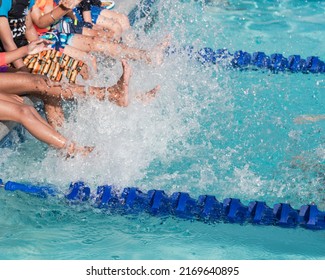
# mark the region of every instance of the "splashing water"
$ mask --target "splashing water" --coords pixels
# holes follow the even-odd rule
[[[67,161],[58,153],[31,138],[14,150],[3,149],[0,165],[6,180],[52,183],[65,189],[70,181],[83,180],[93,186],[107,183],[122,187],[135,185],[144,189],[160,188],[171,192],[176,190],[189,191],[196,195],[203,192],[215,194],[221,198],[233,196],[246,200],[254,198],[277,202],[280,197],[297,205],[311,202],[324,203],[322,169],[312,164],[305,168],[291,163],[305,152],[303,163],[319,161],[324,155],[322,145],[324,124],[320,123],[307,126],[296,126],[292,120],[298,115],[304,113],[321,113],[325,101],[320,93],[323,87],[319,77],[315,76],[265,73],[248,71],[241,72],[216,66],[204,66],[181,52],[168,55],[163,64],[157,68],[138,62],[130,62],[133,72],[130,84],[130,105],[126,108],[121,108],[107,101],[100,102],[90,97],[68,106],[68,119],[61,133],[81,144],[96,146],[95,151],[85,158],[78,156]],[[172,44],[177,50],[189,44],[196,50],[205,47],[219,48],[240,45],[242,38],[237,40],[235,30],[227,39],[228,46],[220,45],[228,33],[227,27],[211,17],[212,8],[195,1],[166,1],[158,3],[159,17],[155,18],[149,30],[144,19],[138,23],[136,31],[138,39],[135,46],[151,50],[167,34],[172,34]],[[110,86],[117,81],[121,73],[121,65],[102,58],[99,75],[90,84]],[[135,99],[136,94],[147,91],[159,83],[162,87],[156,98],[146,106]],[[231,11],[227,5],[227,10],[236,22],[237,10]],[[251,23],[244,28],[253,28]],[[309,92],[303,91],[308,86]],[[271,49],[272,43],[266,46]]]

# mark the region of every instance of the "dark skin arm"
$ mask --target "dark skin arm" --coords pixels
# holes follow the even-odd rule
[[[35,54],[48,49],[47,46],[49,43],[49,41],[43,40],[38,40],[30,43],[29,45],[21,47],[15,50],[8,52],[6,52],[5,60],[6,64],[12,63],[12,62],[18,60],[16,59],[22,58],[30,54]]]
[[[0,27],[1,25],[0,32],[0,39],[2,43],[4,48],[7,52],[16,50],[18,48],[17,47],[13,39],[11,30],[9,24],[8,19],[5,17],[0,17]],[[23,60],[21,58],[14,61],[13,64],[18,69],[24,66]]]
[[[25,34],[26,38],[29,42],[34,41],[39,39],[38,33],[37,32],[35,28],[32,20],[31,13],[29,12],[26,17],[26,32]]]

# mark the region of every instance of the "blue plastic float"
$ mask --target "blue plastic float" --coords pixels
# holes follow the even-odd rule
[[[311,73],[315,74],[320,73],[325,73],[325,63],[316,56],[310,56],[304,59],[299,55],[292,55],[287,58],[278,53],[267,55],[263,52],[255,52],[251,54],[242,50],[236,51],[232,54],[226,49],[220,49],[214,50],[208,47],[203,48],[195,52],[192,46],[187,46],[181,49],[178,49],[171,47],[167,50],[167,55],[172,55],[176,53],[186,53],[190,58],[194,58],[202,63],[206,65],[211,64],[216,64],[237,69],[267,69],[274,73],[284,72],[285,71],[293,73]]]
[[[83,182],[71,183],[67,193],[63,195],[65,200],[71,203],[80,203],[87,202],[96,208],[109,209],[111,213],[128,214],[138,214],[144,212],[152,215],[165,217],[172,216],[188,220],[194,220],[212,223],[216,223],[220,222],[244,224],[248,223],[256,225],[270,225],[288,228],[295,228],[298,226],[308,229],[317,230],[325,230],[325,212],[320,211],[316,205],[311,204],[301,206],[300,209],[293,209],[290,204],[284,203],[280,203],[276,204],[271,208],[261,201],[252,201],[247,206],[241,203],[240,199],[232,198],[227,198],[220,202],[213,195],[202,195],[195,199],[185,192],[176,192],[169,196],[163,190],[151,190],[144,192],[135,187],[125,188],[120,195],[115,192],[113,186],[106,185],[97,187],[97,193],[92,193],[90,187]],[[0,186],[7,191],[18,191],[42,197],[55,196],[61,194],[52,186],[38,186],[27,184],[23,184],[9,181],[4,184],[0,178]]]
[[[204,64],[212,63],[213,64],[219,64],[241,69],[248,69],[249,67],[259,69],[268,69],[275,73],[286,71],[294,73],[302,72],[303,73],[325,73],[325,63],[316,56],[310,56],[304,59],[299,55],[291,55],[287,58],[279,53],[268,55],[261,51],[255,52],[251,54],[242,50],[235,51],[232,55],[227,49],[220,49],[214,50],[209,47],[205,47],[195,52],[192,46],[187,46],[182,49],[177,50],[172,47],[167,50],[167,54],[170,55],[176,53],[183,52],[187,53],[189,57],[195,58]],[[153,17],[154,11],[153,7],[157,0],[143,0],[127,15],[132,26],[139,20],[143,18],[149,19]]]
[[[284,203],[275,204],[272,209],[263,201],[251,201],[247,207],[237,198],[227,198],[220,202],[213,195],[202,195],[195,199],[185,192],[177,192],[169,196],[163,190],[151,190],[146,193],[134,187],[124,189],[120,196],[115,192],[113,187],[106,185],[98,187],[96,194],[92,193],[90,187],[83,182],[72,183],[67,194],[60,194],[54,186],[38,186],[7,181],[5,185],[0,178],[0,187],[7,191],[18,191],[43,197],[63,195],[68,202],[75,203],[89,202],[95,208],[108,209],[112,212],[130,214],[136,214],[143,212],[158,216],[175,216],[180,218],[215,223],[219,222],[244,224],[249,223],[256,225],[270,225],[290,228],[301,227],[314,230],[325,230],[325,212],[320,211],[315,204],[304,205],[297,209],[292,208],[290,204]],[[187,46],[180,50],[169,48],[166,54],[171,55],[178,52],[185,52],[190,58],[194,58],[204,64],[220,64],[246,70],[250,67],[262,69],[268,69],[275,73],[282,71],[309,73],[325,73],[325,63],[315,56],[311,56],[304,59],[299,55],[292,55],[287,58],[280,54],[276,53],[269,56],[262,52],[254,52],[253,54],[240,50],[232,54],[226,49],[219,49],[215,50],[207,47],[195,52],[193,46]],[[129,18],[132,25],[139,19],[150,15],[152,6],[157,0],[144,0],[130,12]],[[5,141],[0,141],[0,147],[4,147]]]

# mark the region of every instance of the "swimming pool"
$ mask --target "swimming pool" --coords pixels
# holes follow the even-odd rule
[[[227,197],[238,197],[246,204],[252,200],[264,200],[271,206],[278,202],[288,202],[294,207],[314,202],[324,211],[324,153],[323,140],[324,122],[297,124],[293,120],[301,114],[323,114],[324,99],[322,95],[325,86],[323,74],[280,73],[275,75],[267,70],[237,70],[217,65],[204,65],[188,58],[187,54],[171,54],[160,68],[153,68],[133,62],[134,71],[131,87],[131,106],[125,109],[90,99],[72,106],[64,133],[82,143],[96,145],[96,152],[86,160],[79,158],[67,161],[31,138],[10,149],[3,149],[0,161],[1,177],[5,180],[51,183],[64,191],[73,180],[84,180],[94,187],[104,183],[114,184],[118,190],[128,186],[137,186],[145,190],[162,189],[169,193],[176,191],[187,191],[194,197],[204,193],[213,194],[220,200]],[[54,199],[44,200],[19,193],[7,193],[0,189],[0,199],[5,214],[1,217],[2,233],[0,258],[7,259],[324,259],[324,233],[304,230],[218,223],[214,225],[171,218],[157,218],[144,215],[134,216],[119,216],[96,210],[86,205],[66,205],[63,201]],[[303,57],[314,55],[324,59],[324,3],[317,1],[230,1],[226,3],[209,1],[205,4],[199,1],[164,1],[158,3],[158,14],[151,17],[151,23],[142,19],[136,24],[141,46],[152,47],[170,32],[176,49],[188,44],[195,48],[210,47],[214,49],[226,47],[231,53],[240,49],[249,52],[262,51],[266,53],[299,54]],[[153,87],[157,83],[161,84],[162,90],[155,100],[147,106],[134,101],[133,94]],[[97,83],[110,82],[119,75],[107,72],[107,61],[103,61],[103,69]],[[116,63],[112,68],[121,71]]]

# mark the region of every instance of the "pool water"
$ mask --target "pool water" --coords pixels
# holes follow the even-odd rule
[[[1,241],[0,259],[93,259],[98,260],[103,259],[126,260],[139,259],[152,260],[175,259],[276,259],[324,259],[324,232],[313,232],[301,229],[286,229],[282,228],[232,224],[207,224],[199,222],[184,221],[172,218],[160,218],[146,215],[128,216],[118,216],[103,212],[91,210],[85,206],[71,206],[56,200],[50,201],[18,193],[5,193],[0,190],[0,201],[2,206]]]
[[[130,107],[119,108],[112,104],[91,99],[66,104],[68,120],[61,132],[83,144],[97,146],[89,157],[65,160],[61,154],[48,148],[31,137],[11,148],[2,148],[0,161],[1,177],[4,181],[32,182],[52,184],[64,192],[72,180],[83,180],[93,187],[106,183],[115,185],[117,190],[136,185],[142,190],[163,189],[169,194],[178,191],[185,191],[195,198],[201,194],[213,194],[220,200],[229,197],[239,198],[246,205],[253,200],[264,200],[270,207],[279,202],[287,202],[296,208],[314,201],[321,210],[325,210],[324,179],[324,134],[325,122],[303,123],[294,120],[301,115],[324,114],[324,74],[281,73],[275,74],[267,70],[248,69],[243,71],[219,65],[203,65],[183,52],[168,55],[161,67],[153,67],[132,61],[133,75],[130,86]],[[0,258],[5,259],[325,259],[325,234],[321,231],[218,223],[214,224],[185,221],[175,218],[157,218],[143,214],[136,216],[120,216],[97,210],[86,204],[72,206],[59,199],[42,199],[19,193],[10,193],[0,190],[0,202],[4,213],[0,219],[1,229]],[[239,49],[249,52],[281,53],[285,56],[299,54],[305,58],[312,55],[324,60],[325,4],[321,1],[158,1],[157,13],[151,20],[150,28],[144,18],[134,26],[138,37],[137,47],[152,48],[167,34],[171,34],[173,47],[193,46],[196,51],[205,46],[215,49],[226,48],[232,53]],[[119,64],[103,58],[100,74],[93,82],[98,85],[113,83],[121,72]],[[156,99],[146,105],[136,101],[135,95],[151,88],[157,84],[161,84],[161,90]]]

